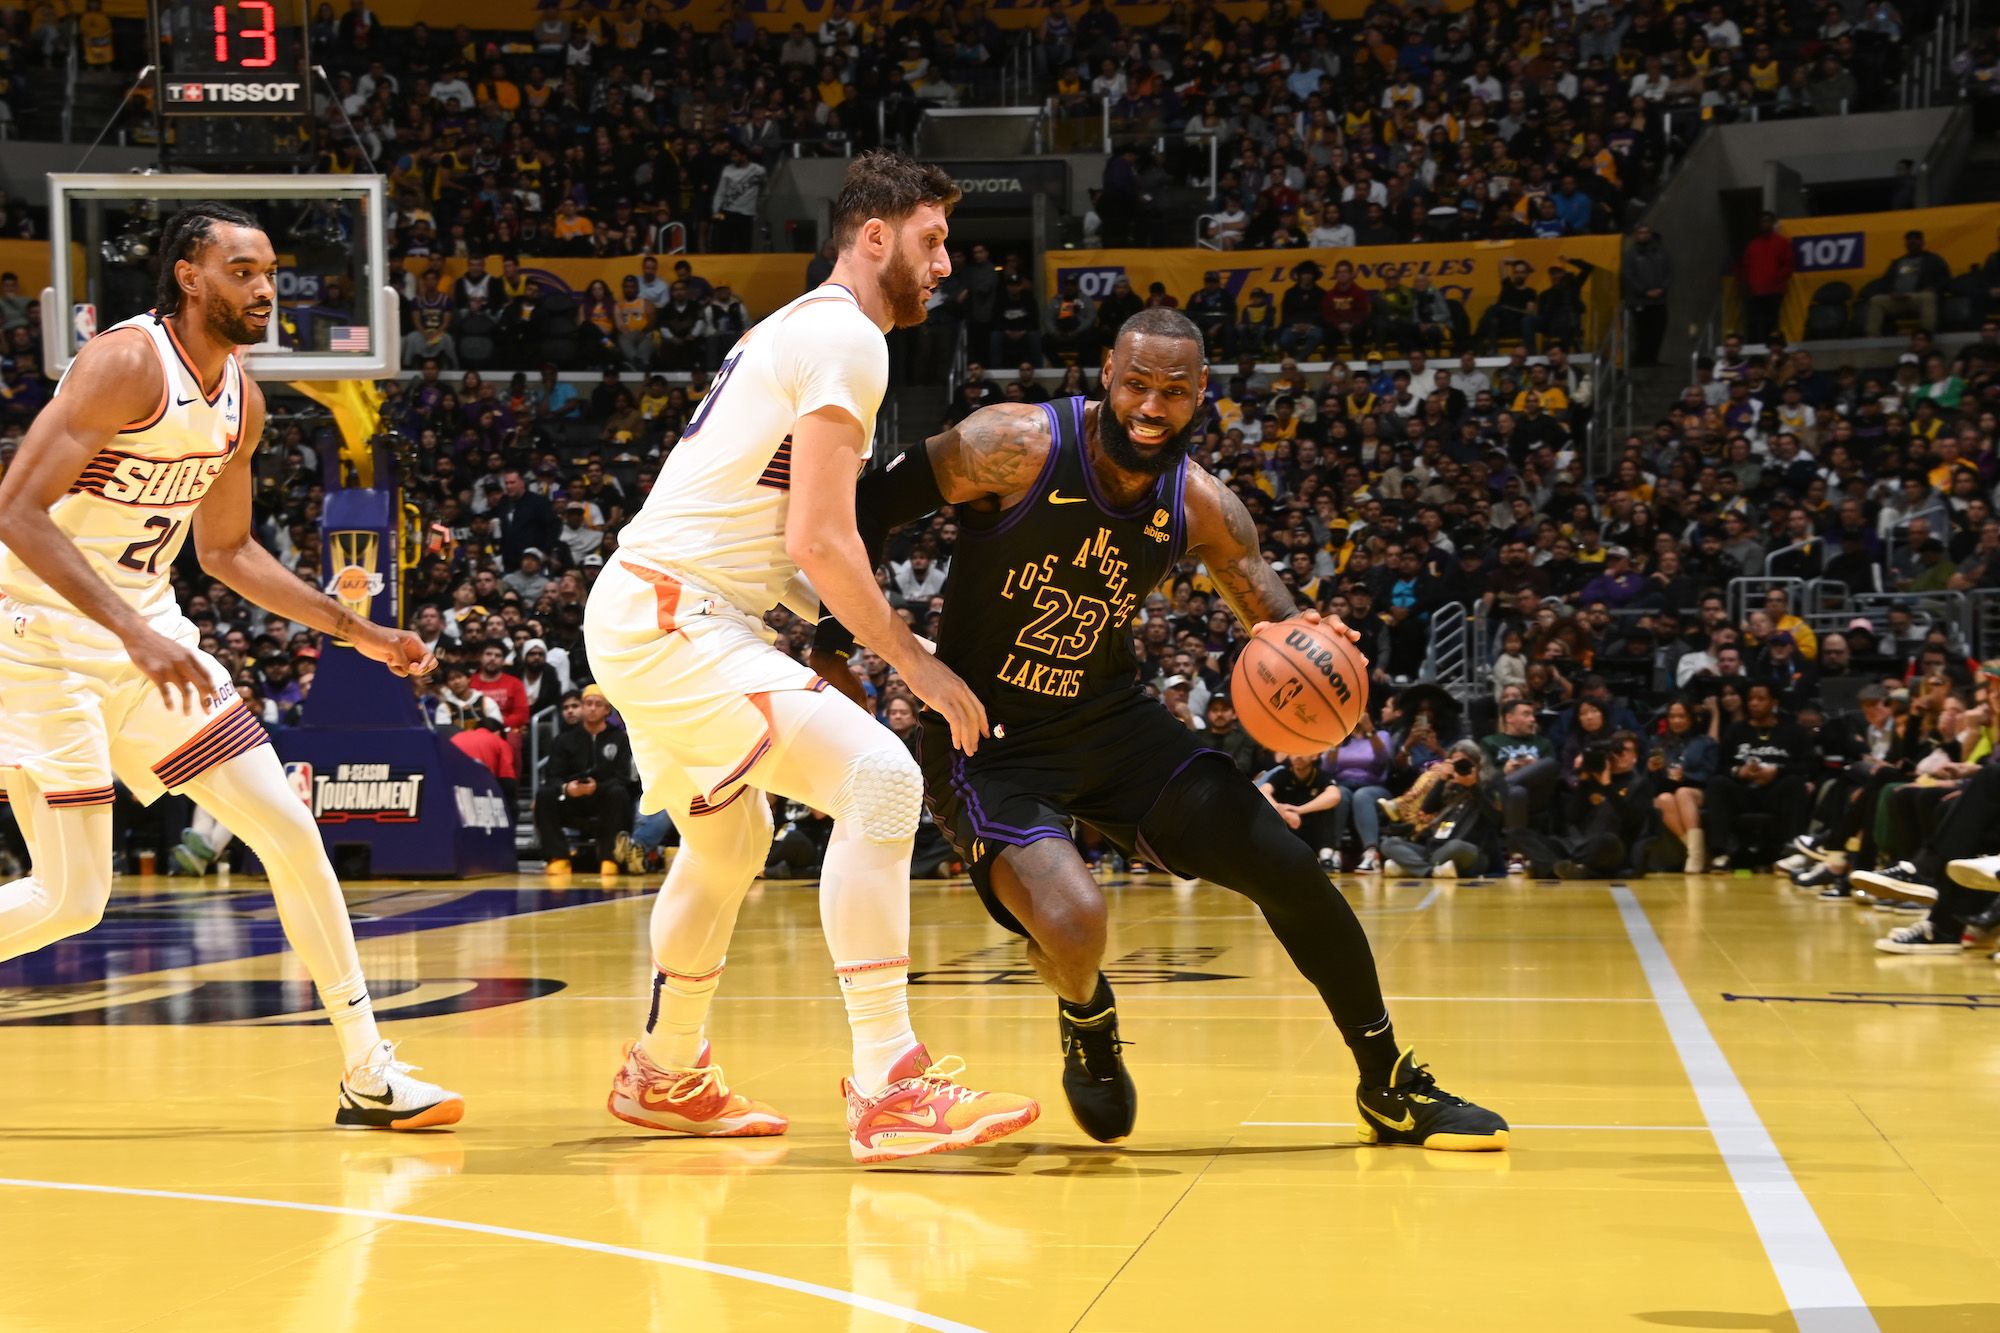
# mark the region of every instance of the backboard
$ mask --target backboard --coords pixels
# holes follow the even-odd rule
[[[244,209],[262,222],[277,253],[280,318],[271,323],[265,342],[250,348],[250,369],[266,378],[292,380],[362,379],[394,374],[400,363],[399,304],[388,265],[382,180],[378,176],[159,174],[50,174],[51,285],[41,294],[46,374],[59,378],[88,337],[153,307],[159,264],[156,246],[164,224],[185,200],[215,200]]]

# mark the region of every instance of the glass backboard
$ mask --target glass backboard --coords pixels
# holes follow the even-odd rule
[[[185,200],[216,200],[244,209],[262,222],[278,254],[280,318],[272,322],[265,342],[250,349],[252,370],[267,378],[294,380],[375,378],[394,373],[399,363],[400,337],[397,295],[388,268],[382,182],[377,176],[152,174],[50,174],[51,285],[42,295],[46,371],[60,377],[88,337],[152,308],[159,267],[157,244],[164,224]]]

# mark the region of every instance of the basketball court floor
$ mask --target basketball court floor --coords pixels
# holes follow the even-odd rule
[[[845,1033],[809,886],[761,885],[745,909],[711,1034],[733,1082],[795,1117],[785,1138],[701,1143],[650,1137],[603,1112],[609,1076],[644,1015],[646,885],[548,887],[533,878],[350,889],[379,1011],[407,1056],[470,1099],[458,1132],[403,1136],[334,1133],[332,1044],[259,881],[126,881],[97,932],[0,969],[0,1330],[981,1330],[1380,1329],[1992,1330],[2000,1327],[2000,970],[1983,956],[1899,959],[1869,946],[1896,918],[1820,903],[1765,879],[1674,877],[1623,884],[1341,881],[1373,935],[1400,1032],[1454,1089],[1510,1116],[1514,1150],[1478,1156],[1356,1146],[1348,1057],[1324,1012],[1243,901],[1218,889],[1115,879],[1113,973],[1142,1100],[1137,1134],[1121,1148],[1091,1144],[1063,1106],[1052,1001],[962,883],[915,891],[916,1025],[935,1055],[962,1054],[976,1082],[1038,1095],[1044,1118],[1014,1140],[886,1170],[852,1165],[841,1128]]]

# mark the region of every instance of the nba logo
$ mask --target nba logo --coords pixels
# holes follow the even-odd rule
[[[74,303],[72,311],[73,349],[79,349],[97,334],[98,329],[96,309],[93,303]]]
[[[285,764],[287,781],[303,803],[310,809],[312,805],[313,781],[313,769],[311,763],[300,761],[293,761]]]

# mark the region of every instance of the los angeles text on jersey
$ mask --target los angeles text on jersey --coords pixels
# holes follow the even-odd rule
[[[96,457],[72,488],[72,492],[83,492],[120,504],[148,507],[191,505],[200,502],[231,461],[228,454],[210,454],[163,460],[106,451]]]

